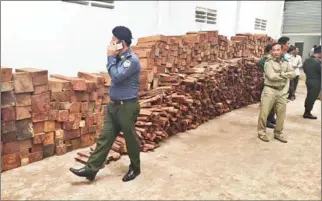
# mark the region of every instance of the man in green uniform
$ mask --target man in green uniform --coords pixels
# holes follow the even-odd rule
[[[306,59],[303,65],[304,72],[306,75],[306,79],[307,95],[305,101],[305,111],[303,115],[304,118],[313,119],[317,119],[317,117],[312,115],[311,112],[312,109],[316,99],[317,99],[321,90],[321,46],[320,46],[316,48],[315,48],[313,53],[311,57],[307,59]]]
[[[289,79],[295,78],[295,71],[288,62],[282,59],[282,45],[275,42],[272,46],[272,57],[268,59],[265,63],[264,69],[265,75],[264,87],[262,95],[261,100],[260,112],[258,120],[258,136],[262,141],[268,142],[269,140],[266,135],[266,124],[268,113],[274,106],[277,117],[276,122],[276,126],[274,130],[274,138],[284,143],[288,142],[283,138],[282,134],[286,112],[287,99],[289,87]]]
[[[128,171],[122,179],[125,182],[133,179],[140,174],[140,144],[135,131],[135,123],[140,111],[140,106],[138,101],[139,83],[139,79],[141,68],[139,58],[133,53],[129,47],[131,43],[132,35],[131,31],[127,27],[117,26],[112,31],[113,35],[111,43],[108,48],[107,55],[107,70],[111,78],[110,93],[109,93],[111,100],[108,106],[108,111],[104,121],[104,126],[101,135],[96,144],[96,148],[89,158],[85,167],[79,169],[69,168],[76,176],[85,177],[90,181],[94,180],[97,173],[100,169],[105,161],[108,154],[119,132],[122,131],[124,136],[129,157],[131,162]]]
[[[264,74],[264,66],[267,59],[271,58],[271,54],[272,46],[273,45],[269,44],[265,47],[264,51],[265,55],[258,61],[257,65]],[[276,121],[275,116],[274,108],[272,108],[267,118],[267,123],[266,127],[271,128],[275,128]],[[264,86],[264,81],[261,87],[261,93],[262,93]]]

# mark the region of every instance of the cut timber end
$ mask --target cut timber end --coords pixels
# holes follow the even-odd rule
[[[34,90],[32,79],[32,77],[30,73],[26,72],[18,72],[14,74],[13,75],[14,87],[15,93],[22,93],[33,92]]]
[[[12,68],[8,68],[1,66],[1,82],[7,82],[12,80]]]
[[[16,72],[29,72],[31,74],[32,80],[34,86],[44,85],[48,84],[48,72],[49,71],[35,68],[18,68],[20,69],[15,69]]]
[[[14,83],[12,81],[8,81],[6,82],[1,82],[1,87],[0,85],[1,92],[9,92],[14,90]]]
[[[51,77],[63,80],[71,81],[72,85],[72,89],[76,91],[85,91],[87,90],[86,83],[84,79],[77,78],[64,76],[55,74],[53,74],[49,76]]]
[[[67,91],[72,90],[72,85],[71,81],[63,80],[51,77],[49,79],[49,88],[52,92],[56,92]]]

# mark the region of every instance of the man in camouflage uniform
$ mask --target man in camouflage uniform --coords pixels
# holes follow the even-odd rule
[[[288,62],[282,59],[282,45],[275,42],[272,46],[272,57],[268,59],[265,63],[264,69],[265,75],[264,88],[262,94],[261,101],[260,112],[258,120],[258,137],[265,142],[270,142],[266,135],[266,129],[267,117],[270,110],[274,107],[277,117],[276,122],[276,126],[274,130],[274,138],[280,141],[280,142],[287,143],[287,141],[282,135],[282,134],[286,112],[286,108],[289,86],[289,79],[293,79],[296,75],[294,70]]]

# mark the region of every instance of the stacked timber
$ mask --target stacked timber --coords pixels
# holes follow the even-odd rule
[[[139,56],[142,69],[140,79],[140,100],[141,110],[136,123],[136,132],[141,145],[141,151],[151,151],[158,147],[162,141],[175,134],[198,127],[203,122],[230,111],[259,101],[259,88],[262,77],[261,73],[255,65],[254,58],[262,56],[264,46],[272,40],[268,36],[249,35],[245,34],[236,36],[230,40],[214,31],[210,32],[187,33],[183,36],[164,36],[160,35],[140,38],[137,46],[133,47],[133,51]],[[1,119],[2,171],[8,170],[34,162],[53,155],[61,155],[76,149],[93,145],[88,152],[79,152],[76,159],[85,163],[94,147],[97,139],[101,133],[109,99],[109,88],[111,81],[107,72],[92,73],[78,72],[77,77],[71,77],[53,74],[49,78],[46,70],[27,68],[16,69],[14,73],[11,68],[1,67]],[[118,135],[106,162],[119,159],[121,154],[127,154],[127,149],[122,131]]]
[[[55,155],[61,155],[76,149],[93,145],[100,134],[103,126],[104,110],[106,113],[106,105],[109,101],[109,91],[110,79],[107,73],[103,72],[99,73],[91,73],[79,72],[77,77],[68,77],[60,75],[52,75],[48,79],[48,72],[44,70],[32,68],[19,68],[13,73],[11,68],[1,67],[1,133],[2,153],[2,171],[8,170],[34,162]]]
[[[141,151],[145,152],[153,150],[160,146],[160,142],[177,133],[196,128],[203,123],[215,117],[230,111],[236,109],[258,102],[260,97],[259,88],[262,81],[262,75],[256,66],[254,58],[248,59],[249,58],[242,59],[222,60],[212,64],[206,63],[202,63],[186,71],[186,73],[172,73],[159,75],[159,84],[164,86],[158,87],[143,94],[140,98],[140,104],[141,108],[139,116],[136,122],[136,133],[141,145]],[[112,147],[112,153],[107,157],[107,162],[120,158],[114,153],[126,154],[127,150],[124,137],[121,132]],[[78,152],[77,160],[83,163],[87,162],[90,152]],[[95,146],[90,149],[93,150]]]
[[[159,35],[140,38],[139,37],[137,46],[133,47],[134,52],[139,56],[141,65],[143,70],[141,76],[141,90],[149,90],[157,87],[159,79],[158,80],[159,73],[185,73],[186,70],[193,67],[202,62],[214,62],[220,59],[226,60],[236,58],[250,58],[254,57],[259,58],[264,54],[264,48],[267,44],[275,42],[271,38],[266,35],[237,34],[229,40],[226,36],[218,35],[218,31],[209,31],[207,32],[189,32],[185,35],[181,36],[169,36]]]

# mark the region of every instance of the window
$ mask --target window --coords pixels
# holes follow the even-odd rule
[[[109,0],[103,1],[78,1],[66,0],[62,0],[63,2],[72,3],[88,6],[104,8],[109,9],[114,9],[114,1]]]
[[[195,22],[201,23],[212,24],[216,24],[217,16],[217,10],[204,8],[200,7],[196,7],[195,12]]]
[[[265,31],[266,30],[267,20],[259,19],[260,18],[255,18],[255,24],[254,29],[257,30]]]

